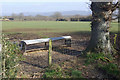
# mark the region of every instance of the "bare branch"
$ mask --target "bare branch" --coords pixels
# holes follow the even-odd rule
[[[116,10],[117,7],[118,9],[120,2],[119,0],[114,6],[113,5],[112,11]]]

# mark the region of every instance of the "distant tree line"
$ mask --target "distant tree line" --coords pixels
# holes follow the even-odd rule
[[[4,20],[8,20],[9,18],[9,20],[20,21],[90,21],[92,17],[90,16],[92,15],[87,16],[75,15],[67,15],[63,16],[60,12],[55,12],[54,14],[50,16],[46,16],[40,15],[39,14],[35,16],[29,15],[30,16],[26,16],[22,13],[18,14],[13,13],[11,16],[6,16],[0,17],[0,19]]]

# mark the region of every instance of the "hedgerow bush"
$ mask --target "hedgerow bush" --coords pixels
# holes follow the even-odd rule
[[[19,48],[17,44],[14,44],[11,42],[6,38],[4,37],[6,36],[2,35],[2,41],[1,39],[2,45],[2,78],[16,78],[18,70],[19,62],[21,59],[22,61],[22,56],[20,52]]]

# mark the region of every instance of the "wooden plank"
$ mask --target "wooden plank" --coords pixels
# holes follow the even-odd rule
[[[27,45],[40,43],[45,42],[45,46],[46,46],[46,42],[49,42],[51,39],[51,41],[60,40],[64,39],[69,41],[69,39],[70,41],[72,37],[70,36],[64,36],[60,37],[48,38],[37,39],[31,40],[22,40],[20,43],[20,48],[22,52],[25,52],[26,50]],[[70,43],[69,45],[71,45]],[[68,45],[68,44],[67,43],[67,45]]]
[[[56,40],[67,39],[71,39],[73,37],[69,36],[64,36],[60,37],[48,38],[37,39],[31,40],[23,40],[21,41],[26,43],[26,45],[27,45],[39,43],[45,42],[49,42],[49,40],[55,41]]]

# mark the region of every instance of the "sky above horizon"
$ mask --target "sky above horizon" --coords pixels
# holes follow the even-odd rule
[[[90,11],[89,4],[90,4],[90,0],[0,0],[0,15],[2,10],[2,15],[7,15],[7,14],[9,15],[13,13],[19,14],[20,13],[30,13],[39,12],[37,13],[44,12],[54,12],[69,11],[74,11],[72,10],[79,11]]]
[[[30,12],[28,13],[32,12],[30,13],[35,12],[39,12],[37,13],[42,12],[54,12],[69,11],[73,11],[71,10],[80,11],[86,11],[90,10],[89,7],[88,2],[3,2],[2,5],[2,14],[8,14],[17,13],[15,14],[21,13],[25,13]]]
[[[89,0],[0,0],[0,2],[89,2]]]

